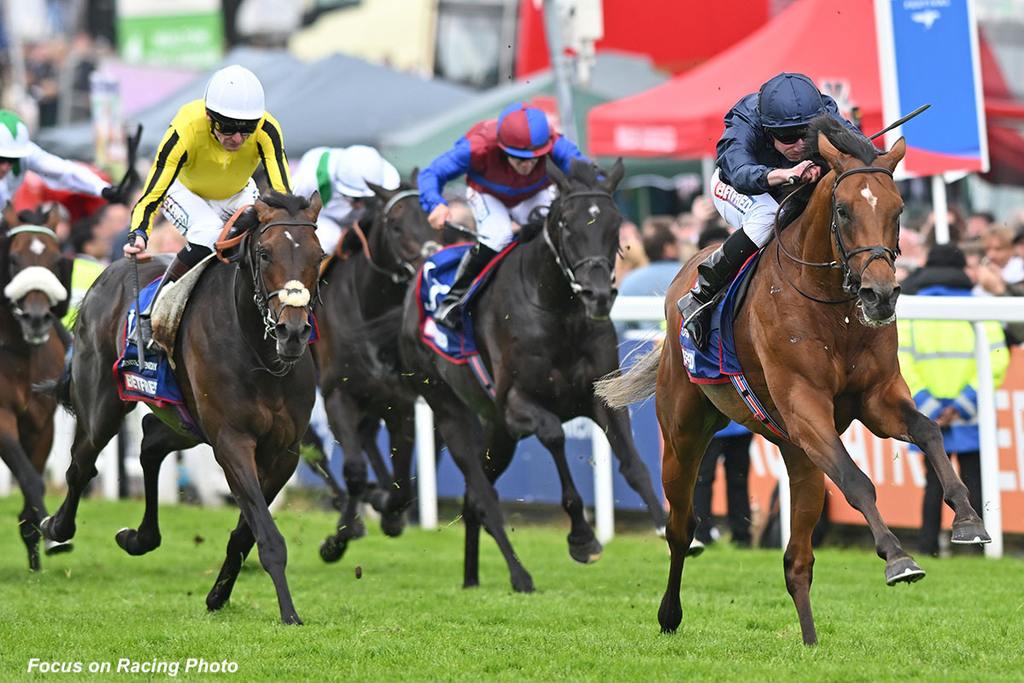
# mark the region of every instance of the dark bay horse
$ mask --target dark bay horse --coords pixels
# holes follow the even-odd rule
[[[294,471],[315,395],[315,364],[306,349],[312,328],[307,319],[317,288],[322,251],[315,234],[315,221],[321,206],[318,194],[309,202],[299,197],[271,192],[240,217],[236,224],[244,231],[237,264],[212,263],[197,283],[181,321],[174,354],[175,374],[188,407],[222,467],[242,514],[228,542],[225,562],[206,602],[211,611],[226,604],[246,554],[257,543],[260,561],[274,582],[283,623],[300,624],[284,574],[288,551],[267,507]],[[76,346],[69,379],[57,388],[78,416],[67,481],[68,494],[57,514],[42,523],[43,534],[57,541],[73,537],[77,508],[85,486],[96,473],[95,459],[135,403],[121,402],[111,370],[121,350],[121,332],[131,298],[130,262],[126,258],[109,267],[87,292],[76,321]],[[140,555],[160,545],[156,495],[159,467],[166,453],[196,445],[198,438],[177,432],[153,414],[143,420],[142,462],[146,489],[146,512],[139,529],[118,532],[117,541],[129,554]],[[139,263],[141,281],[148,282],[162,273],[164,263]]]
[[[416,396],[400,378],[397,334],[377,326],[375,322],[401,309],[403,297],[424,258],[440,247],[420,205],[414,181],[392,192],[368,182],[377,200],[360,224],[366,227],[349,229],[341,244],[341,257],[332,261],[323,274],[323,292],[326,303],[315,308],[321,337],[313,349],[331,430],[343,448],[346,495],[327,468],[326,456],[318,466],[337,496],[336,504],[342,511],[336,532],[324,541],[319,552],[325,561],[336,561],[343,556],[349,541],[366,533],[357,509],[368,493],[366,451],[370,456],[379,485],[370,498],[382,515],[381,526],[386,535],[398,536],[404,528],[403,512],[413,496],[409,473],[415,436],[414,409]],[[387,427],[394,472],[393,478],[375,443],[377,427],[382,420]]]
[[[611,195],[623,174],[621,159],[604,178],[597,167],[575,161],[567,178],[554,163],[548,163],[548,172],[560,190],[547,215],[541,234],[515,248],[497,267],[491,283],[471,304],[477,345],[494,381],[495,397],[485,392],[469,368],[442,359],[419,340],[415,291],[407,295],[402,335],[403,358],[416,385],[434,411],[439,430],[467,479],[467,490],[463,516],[466,527],[464,586],[478,585],[478,542],[481,523],[498,541],[510,569],[515,590],[532,589],[532,582],[507,543],[493,483],[509,465],[519,439],[535,434],[553,456],[562,488],[562,504],[570,517],[569,554],[583,563],[595,561],[603,550],[584,514],[583,500],[573,483],[565,456],[563,422],[583,415],[605,430],[627,482],[644,500],[657,528],[664,527],[666,515],[652,487],[651,478],[632,441],[628,411],[609,408],[594,397],[593,382],[618,367],[617,335],[608,315],[615,298],[614,267],[621,216]]]
[[[0,235],[0,343],[0,456],[13,474],[26,501],[19,517],[20,534],[27,550],[30,570],[40,570],[39,525],[46,513],[43,500],[44,485],[42,474],[53,441],[55,398],[32,390],[34,385],[56,380],[61,374],[66,346],[66,334],[59,321],[67,312],[70,292],[71,260],[61,255],[59,240],[54,232],[58,217],[56,210],[44,217],[28,211],[17,214],[8,205],[4,211],[4,230]]]
[[[895,306],[899,291],[894,269],[902,200],[891,174],[906,152],[902,138],[884,155],[828,117],[813,122],[807,142],[829,167],[816,186],[804,188],[807,208],[765,248],[735,325],[736,349],[751,389],[789,436],[776,436],[752,416],[731,385],[692,384],[682,363],[679,339],[680,319],[675,303],[692,283],[702,254],[687,263],[666,294],[667,342],[637,362],[624,376],[602,381],[598,391],[610,405],[622,406],[655,394],[658,418],[664,440],[662,480],[671,507],[667,535],[671,556],[668,584],[658,613],[662,632],[674,632],[681,621],[680,589],[685,554],[695,530],[692,495],[699,464],[710,438],[732,418],[779,445],[789,474],[791,493],[791,538],[784,554],[785,583],[796,607],[805,645],[818,642],[809,598],[814,560],[810,536],[824,504],[824,472],[839,487],[848,502],[863,514],[873,535],[877,553],[885,562],[885,583],[914,582],[925,575],[883,521],[875,504],[876,492],[868,476],[856,466],[839,437],[856,418],[880,438],[896,438],[919,445],[939,475],[947,503],[956,511],[952,540],[957,543],[984,543],[990,540],[946,454],[939,428],[917,410],[898,366]]]

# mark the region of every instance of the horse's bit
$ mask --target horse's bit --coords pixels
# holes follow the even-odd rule
[[[797,190],[787,196],[780,205],[776,215],[774,226],[777,248],[777,260],[780,249],[792,262],[811,267],[839,269],[843,277],[842,289],[851,296],[838,300],[820,299],[805,293],[790,283],[801,295],[816,302],[830,304],[846,303],[856,298],[857,293],[856,288],[863,274],[873,261],[877,259],[884,260],[895,272],[895,262],[898,252],[883,245],[865,246],[847,250],[838,226],[838,211],[835,194],[840,182],[849,176],[861,173],[883,173],[893,178],[892,170],[880,167],[864,166],[847,170],[837,176],[831,190],[831,201],[832,211],[830,229],[839,251],[840,260],[827,262],[809,262],[792,255],[782,243],[778,222],[779,215],[784,204],[800,190]],[[861,253],[869,253],[869,257],[855,279],[849,262],[852,257]]]
[[[609,193],[599,190],[583,190],[576,192],[572,192],[558,199],[553,212],[557,220],[557,225],[561,232],[558,247],[553,243],[547,226],[551,223],[551,214],[545,222],[542,232],[544,240],[554,256],[554,260],[565,277],[573,293],[578,294],[583,291],[583,286],[576,279],[575,272],[584,265],[594,263],[608,265],[612,283],[614,286],[615,276],[614,261],[602,256],[590,256],[570,265],[561,248],[565,243],[564,234],[567,225],[562,215],[562,206],[567,200],[590,196],[606,198],[610,201],[614,201]]]

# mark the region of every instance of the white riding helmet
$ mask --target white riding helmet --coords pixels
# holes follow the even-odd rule
[[[400,182],[400,176],[396,168],[381,156],[375,148],[363,145],[355,145],[335,151],[331,156],[331,173],[337,192],[348,197],[371,197],[374,193],[367,185],[366,180],[390,190],[398,189]]]
[[[208,83],[204,99],[206,108],[215,113],[227,118],[239,120],[254,120],[262,118],[265,113],[265,100],[263,87],[256,75],[246,68],[239,65],[230,65],[215,72]]]
[[[25,157],[31,152],[31,143],[27,127],[16,114],[8,110],[0,110],[0,157],[13,159]]]

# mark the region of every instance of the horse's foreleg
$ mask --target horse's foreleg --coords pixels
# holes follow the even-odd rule
[[[3,410],[0,414],[0,457],[10,470],[18,483],[24,498],[24,505],[19,517],[19,531],[27,550],[30,571],[40,570],[40,561],[38,549],[39,527],[41,517],[46,514],[43,500],[44,484],[42,477],[33,465],[18,439],[17,420],[11,411]]]
[[[790,539],[784,555],[784,565],[786,585],[796,607],[805,646],[818,644],[809,595],[812,581],[814,560],[812,542],[812,533],[821,513],[824,501],[824,480],[822,472],[797,448],[790,445],[782,448],[782,452],[789,475],[791,495],[791,528]]]
[[[413,499],[414,492],[411,480],[411,468],[415,439],[415,427],[413,407],[412,403],[398,405],[397,401],[385,420],[389,435],[393,473],[392,482],[386,487],[380,487],[370,494],[370,502],[377,511],[381,513],[381,529],[387,535],[393,537],[400,535],[405,527],[405,511]]]
[[[361,412],[353,399],[342,391],[334,390],[326,398],[326,410],[331,429],[341,445],[343,458],[343,474],[348,495],[334,534],[326,538],[320,548],[321,559],[328,562],[336,562],[344,555],[349,541],[365,536],[365,525],[359,515],[359,508],[367,488],[367,465],[359,429],[359,416]]]
[[[886,582],[889,586],[899,582],[912,582],[924,577],[924,572],[904,550],[896,537],[884,522],[877,508],[875,487],[869,478],[853,461],[842,442],[835,428],[833,403],[821,391],[809,386],[799,384],[791,387],[785,396],[786,404],[779,405],[793,443],[804,451],[813,463],[825,472],[839,488],[848,502],[864,516],[872,533],[877,554],[886,561]]]
[[[905,382],[900,376],[896,381],[884,388],[869,395],[864,402],[860,419],[874,434],[884,438],[895,438],[915,444],[924,452],[925,456],[934,469],[941,485],[945,501],[955,513],[952,531],[952,542],[964,544],[989,543],[991,539],[984,527],[982,519],[970,503],[968,489],[957,475],[944,448],[941,431],[935,423],[919,412],[911,397]]]
[[[610,409],[601,399],[595,399],[593,407],[593,418],[606,434],[613,451],[620,462],[620,471],[632,489],[638,493],[644,501],[659,533],[664,530],[667,520],[665,511],[653,488],[650,472],[639,455],[632,437],[629,415],[627,409]]]
[[[603,548],[585,517],[583,501],[572,478],[565,455],[565,434],[558,417],[538,405],[514,387],[508,394],[504,408],[505,421],[510,432],[520,435],[534,434],[551,454],[559,476],[562,493],[562,506],[570,517],[571,529],[568,537],[569,555],[579,563],[591,563],[600,559]]]
[[[124,528],[117,533],[115,539],[119,546],[129,554],[135,556],[145,554],[159,547],[161,540],[158,518],[158,485],[160,468],[166,456],[173,451],[194,446],[196,441],[179,435],[161,421],[156,415],[148,414],[142,420],[143,436],[140,452],[140,460],[144,474],[145,508],[142,522],[137,529]]]
[[[367,458],[376,478],[378,485],[386,489],[392,485],[392,474],[377,444],[377,436],[380,426],[380,421],[375,418],[363,420],[359,428],[360,436]]]
[[[249,435],[222,430],[215,447],[215,455],[224,472],[232,492],[238,502],[243,520],[251,531],[257,545],[261,563],[273,581],[277,595],[282,623],[288,624],[302,624],[296,612],[286,578],[287,550],[284,538],[274,523],[268,505],[293,472],[298,461],[298,442],[284,453],[277,456],[272,467],[262,482],[258,476],[255,460],[256,441]],[[241,559],[236,556],[248,540],[240,522],[229,543],[225,569],[230,561],[234,567],[231,555],[234,551],[239,568]],[[221,581],[220,577],[207,599],[208,608],[221,596],[226,600],[235,578],[220,591],[221,595],[213,595]]]

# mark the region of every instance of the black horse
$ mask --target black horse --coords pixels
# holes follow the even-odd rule
[[[633,443],[628,414],[624,409],[610,409],[594,397],[593,381],[618,368],[617,336],[608,314],[615,298],[614,267],[621,217],[611,195],[624,173],[620,159],[605,178],[596,166],[575,161],[568,178],[550,161],[547,170],[560,190],[537,237],[527,238],[500,263],[487,289],[471,304],[477,345],[494,382],[495,398],[491,398],[467,367],[447,362],[419,340],[416,292],[407,295],[402,335],[402,352],[413,380],[434,411],[438,428],[468,481],[463,516],[466,527],[464,586],[478,585],[478,537],[481,522],[502,547],[516,590],[532,590],[532,581],[515,556],[502,529],[502,520],[493,483],[507,467],[519,439],[535,434],[553,456],[562,488],[562,505],[570,516],[569,551],[574,560],[586,563],[599,558],[602,548],[584,514],[583,502],[571,478],[565,455],[563,422],[581,416],[594,420],[607,434],[626,480],[643,498],[658,530],[665,527],[666,515],[652,487],[651,478]]]
[[[400,379],[397,335],[376,325],[377,321],[401,309],[403,297],[423,258],[440,247],[419,203],[414,181],[392,192],[368,182],[377,199],[362,222],[346,234],[340,246],[340,256],[325,269],[323,290],[327,304],[315,307],[321,339],[313,348],[330,427],[343,448],[346,493],[328,470],[326,455],[316,464],[336,495],[336,505],[342,512],[335,534],[327,538],[319,550],[324,561],[336,561],[343,556],[349,541],[365,534],[364,523],[358,515],[359,504],[367,497],[382,514],[381,525],[385,535],[398,536],[404,528],[403,510],[411,501],[410,468],[415,435],[414,414],[415,396]],[[388,431],[394,478],[380,453],[374,438],[382,420]],[[367,487],[367,463],[364,453],[369,454],[379,486],[371,492]],[[387,491],[399,493],[388,498]]]
[[[293,604],[285,575],[287,549],[267,507],[296,469],[301,437],[305,433],[315,394],[315,364],[306,349],[312,328],[308,321],[311,303],[316,296],[322,251],[315,234],[315,221],[321,207],[318,194],[309,202],[299,197],[271,192],[237,220],[243,232],[237,265],[212,264],[200,277],[181,320],[174,357],[177,378],[188,408],[222,468],[242,514],[229,540],[224,565],[206,600],[210,611],[226,604],[243,561],[255,542],[258,546],[260,561],[274,582],[283,623],[301,623]],[[62,541],[74,536],[76,511],[85,486],[96,473],[94,464],[98,453],[116,432],[124,415],[136,404],[121,402],[111,369],[121,349],[120,334],[130,302],[130,261],[122,260],[109,267],[86,294],[76,322],[76,347],[69,376],[57,390],[78,417],[67,480],[68,494],[58,513],[41,523],[45,537]],[[138,530],[124,529],[117,534],[117,543],[130,554],[139,555],[160,546],[157,512],[157,481],[160,464],[167,453],[196,445],[200,440],[171,428],[154,415],[144,417],[141,453],[146,492],[146,512]],[[143,282],[162,274],[164,263],[138,264]]]
[[[30,570],[40,570],[39,524],[46,513],[43,500],[44,485],[42,474],[53,440],[53,424],[56,402],[53,397],[33,390],[33,385],[56,380],[61,374],[68,335],[59,322],[68,309],[71,268],[71,261],[61,255],[59,240],[53,230],[57,221],[56,211],[42,217],[29,210],[17,215],[8,205],[4,211],[4,227],[0,237],[0,389],[0,457],[12,472],[26,501],[19,517],[20,534],[27,550]],[[66,551],[70,545],[55,546]]]

